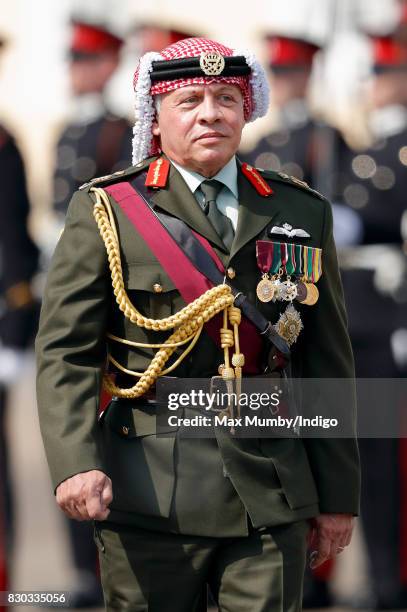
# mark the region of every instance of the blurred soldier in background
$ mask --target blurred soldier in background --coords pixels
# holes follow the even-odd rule
[[[406,320],[407,301],[403,287],[403,276],[405,272],[405,257],[402,250],[401,219],[407,204],[405,195],[407,156],[407,48],[389,36],[371,37],[374,60],[374,73],[370,90],[371,113],[370,118],[371,146],[364,150],[343,149],[340,165],[338,191],[334,200],[343,204],[334,206],[337,245],[342,246],[340,257],[349,321],[349,329],[354,351],[357,377],[376,378],[392,378],[400,376],[403,358],[403,342],[397,341],[400,319]],[[403,515],[400,511],[403,484],[402,473],[406,471],[400,463],[400,439],[360,439],[360,446],[363,471],[362,486],[362,517],[371,571],[374,600],[373,605],[378,609],[407,608],[407,576],[402,576],[401,565]],[[406,354],[406,345],[404,336],[404,357]]]
[[[33,295],[31,288],[31,281],[37,268],[38,251],[28,233],[29,202],[26,187],[25,172],[22,158],[12,136],[0,125],[0,282],[0,592],[7,589],[7,579],[8,561],[12,552],[13,536],[13,513],[12,494],[8,461],[8,454],[6,428],[6,409],[8,389],[19,377],[25,350],[33,339],[36,332],[39,312],[39,306]],[[5,42],[0,37],[0,54],[4,51]]]
[[[158,24],[148,23],[144,23],[142,24],[138,24],[134,32],[134,34],[137,40],[138,54],[140,56],[149,51],[160,51],[168,46],[177,42],[180,40],[198,35],[198,33],[186,32],[179,29],[169,29]]]
[[[106,105],[105,96],[107,84],[118,67],[123,40],[104,27],[80,21],[73,21],[70,54],[69,72],[71,89],[74,97],[74,110],[72,118],[59,139],[57,151],[57,165],[55,175],[54,200],[55,211],[61,215],[63,221],[72,192],[82,184],[95,176],[106,175],[116,170],[127,167],[131,160],[132,127],[126,119],[118,117],[109,111]]]
[[[267,54],[271,75],[271,106],[273,113],[277,113],[277,120],[275,129],[262,139],[249,154],[243,156],[248,162],[265,169],[279,171],[305,181],[329,198],[331,194],[331,186],[328,181],[335,163],[335,155],[337,148],[338,133],[334,130],[313,116],[310,109],[308,97],[314,59],[320,49],[319,45],[308,40],[273,34],[266,36]]]
[[[397,29],[396,34],[397,38],[402,42],[407,43],[407,0],[400,0],[401,9],[400,22]]]

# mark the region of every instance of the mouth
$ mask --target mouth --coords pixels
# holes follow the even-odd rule
[[[196,138],[196,141],[200,141],[204,140],[206,141],[213,140],[217,140],[225,137],[224,136],[224,135],[218,132],[209,132],[203,134]]]

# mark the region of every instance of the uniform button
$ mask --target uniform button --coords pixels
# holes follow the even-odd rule
[[[161,284],[160,283],[156,283],[153,285],[153,289],[155,293],[161,293],[163,290],[163,288]]]
[[[129,431],[129,428],[126,426],[122,426],[122,432],[124,435],[128,435]]]
[[[227,275],[229,279],[234,279],[236,275],[234,268],[230,267],[227,270]]]

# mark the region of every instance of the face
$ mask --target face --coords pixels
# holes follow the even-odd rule
[[[306,98],[310,76],[310,70],[294,70],[286,73],[272,72],[271,79],[271,88],[273,104],[279,108],[281,108],[291,100],[300,98]]]
[[[374,108],[381,108],[393,104],[399,104],[406,103],[406,85],[407,77],[400,71],[390,71],[375,75],[370,84],[370,89],[368,92],[370,105]]]
[[[220,83],[213,83],[208,85],[188,86],[163,95],[157,119],[153,126],[153,134],[160,138],[162,151],[173,161],[206,177],[214,176],[232,157],[238,149],[244,124],[243,97],[239,87]]]
[[[76,95],[80,95],[98,92],[102,92],[119,64],[119,56],[117,52],[107,52],[95,57],[85,58],[80,60],[72,61],[70,65],[70,80],[72,92]]]

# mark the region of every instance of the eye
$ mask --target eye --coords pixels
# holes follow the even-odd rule
[[[220,95],[220,99],[225,103],[232,103],[235,101],[234,97],[230,94],[224,93]]]
[[[187,98],[181,100],[180,104],[184,105],[192,105],[198,102],[198,96],[194,95],[192,95]]]

